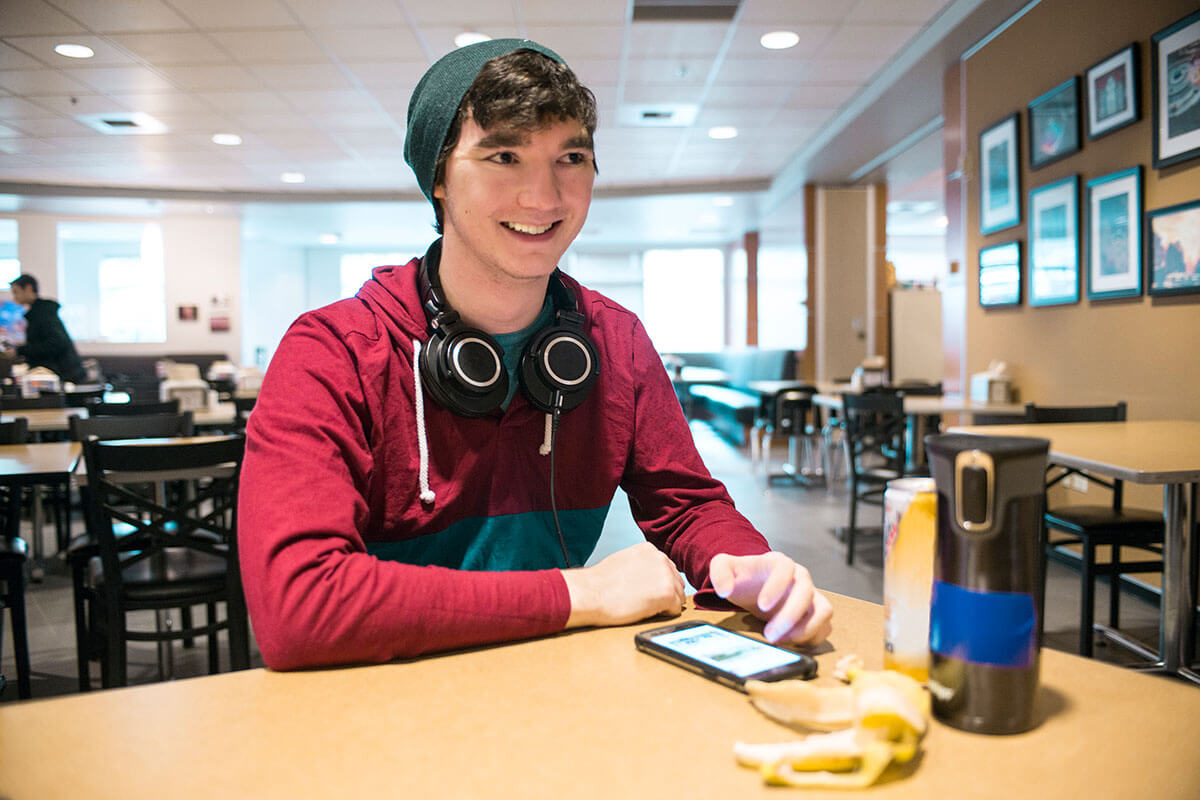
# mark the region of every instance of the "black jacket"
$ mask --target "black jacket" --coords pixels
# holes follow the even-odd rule
[[[56,373],[65,381],[80,383],[86,379],[86,373],[75,347],[58,314],[60,304],[56,301],[38,298],[25,314],[26,326],[26,343],[16,348],[18,354],[24,357],[30,367],[43,366]]]

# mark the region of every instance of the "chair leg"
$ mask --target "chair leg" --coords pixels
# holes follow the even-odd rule
[[[856,524],[858,499],[857,490],[858,486],[857,481],[851,479],[850,494],[849,526],[847,530],[847,538],[846,565],[852,565],[854,556],[856,533]]]
[[[72,567],[73,592],[77,654],[77,666],[79,691],[84,692],[91,690],[90,667],[91,643],[89,633],[88,616],[89,612],[84,598],[83,581],[83,567],[82,559],[73,559]]]
[[[24,564],[20,560],[5,564],[4,574],[0,577],[5,583],[5,593],[3,597],[3,606],[7,606],[10,612],[13,644],[18,680],[18,697],[25,700],[31,697],[30,659],[24,597]]]
[[[1113,628],[1119,628],[1119,610],[1121,587],[1121,546],[1114,543],[1111,547],[1110,597],[1109,610],[1109,626]]]
[[[1095,557],[1094,546],[1090,539],[1084,536],[1081,569],[1081,595],[1079,651],[1081,655],[1089,658],[1093,656],[1093,631],[1094,609],[1095,573]]]
[[[193,627],[193,619],[191,606],[180,606],[181,624],[181,630],[187,630]],[[182,643],[183,648],[188,649],[193,648],[195,643],[194,638],[190,637],[183,638]]]
[[[207,641],[209,674],[217,674],[219,670],[218,636],[215,631],[207,635]],[[217,611],[215,603],[210,602],[205,605],[205,620],[207,625],[214,625],[217,620]]]

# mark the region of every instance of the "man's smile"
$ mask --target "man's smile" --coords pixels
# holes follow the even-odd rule
[[[545,233],[561,223],[561,221],[556,221],[546,225],[526,225],[521,223],[511,222],[503,222],[502,225],[511,230],[520,233],[530,235],[540,235]]]

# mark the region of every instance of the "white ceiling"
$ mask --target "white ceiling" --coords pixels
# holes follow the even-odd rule
[[[714,225],[691,217],[680,230],[736,228],[762,212],[761,194],[837,126],[847,127],[846,112],[864,92],[900,78],[896,67],[924,54],[956,23],[987,3],[980,0],[793,0],[744,0],[731,22],[632,22],[631,0],[161,0],[0,0],[0,191],[11,193],[10,206],[35,207],[29,195],[147,196],[207,202],[280,200],[420,201],[416,183],[402,156],[407,100],[427,66],[452,48],[454,35],[468,28],[494,37],[527,36],[557,49],[598,97],[601,123],[596,135],[599,198],[697,191],[736,197]],[[696,104],[696,122],[686,127],[630,127],[617,124],[619,109],[644,104]],[[169,128],[160,135],[101,134],[78,120],[78,114],[148,112]],[[760,35],[779,28],[798,32],[801,43],[790,50],[768,51],[759,44]],[[63,40],[89,45],[97,55],[85,61],[59,56],[52,48]],[[619,206],[606,213],[598,201],[589,230],[623,225]],[[738,127],[736,139],[712,141],[706,131],[717,124]],[[211,143],[213,133],[239,133],[244,143],[232,148]],[[917,90],[922,102],[940,109],[939,86]],[[302,172],[303,185],[281,184],[282,172]],[[647,216],[635,203],[628,225]],[[888,131],[896,140],[912,130]]]

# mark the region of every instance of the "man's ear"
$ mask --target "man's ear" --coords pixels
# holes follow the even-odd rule
[[[434,198],[441,200],[445,200],[445,190],[444,183],[440,183],[434,185],[432,193]]]

